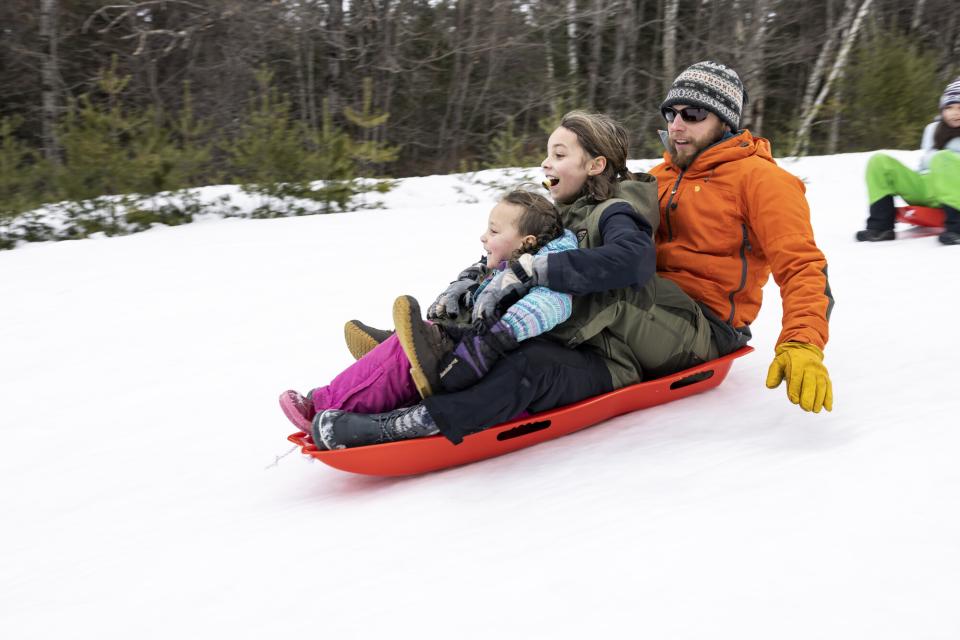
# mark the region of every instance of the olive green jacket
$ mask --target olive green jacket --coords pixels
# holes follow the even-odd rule
[[[604,359],[611,374],[615,389],[646,379],[663,376],[703,362],[710,358],[710,328],[698,305],[673,282],[654,275],[644,285],[574,296],[572,317],[546,335],[570,347],[579,347],[593,350]],[[599,203],[585,197],[561,209],[564,226],[576,233],[580,248],[594,248],[604,244],[598,223],[605,209],[614,203],[625,201],[656,230],[659,223],[656,180],[647,174],[638,174],[638,180],[619,183],[615,197]]]

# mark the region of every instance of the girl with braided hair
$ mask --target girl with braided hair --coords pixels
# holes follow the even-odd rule
[[[667,375],[718,356],[708,322],[698,305],[672,282],[655,275],[656,259],[653,237],[660,220],[655,177],[632,173],[627,169],[628,137],[624,127],[608,116],[575,111],[566,114],[548,141],[544,183],[559,208],[563,226],[575,234],[578,247],[574,251],[525,253],[508,262],[481,289],[471,290],[470,277],[459,279],[429,307],[425,323],[413,298],[400,298],[394,308],[396,335],[412,370],[411,375],[424,402],[378,415],[332,409],[315,415],[311,434],[317,447],[331,449],[376,444],[412,434],[440,433],[452,442],[527,412],[537,413],[599,395],[645,379]],[[522,334],[506,318],[532,292],[543,288],[573,296],[572,311],[565,321],[533,339],[518,340]],[[469,303],[470,317],[479,327],[466,334],[448,335],[444,319],[464,313],[464,302]]]
[[[474,298],[495,277],[502,265],[525,254],[544,254],[576,248],[576,238],[562,227],[558,210],[547,198],[519,188],[504,195],[490,212],[487,227],[480,239],[486,253],[480,261],[463,271],[432,306],[435,323],[427,326],[440,348],[454,349],[457,339],[469,339],[479,331],[489,336],[490,330],[483,325],[473,326],[470,312]],[[393,335],[338,375],[329,385],[315,388],[304,396],[291,389],[280,395],[280,405],[287,418],[303,431],[309,432],[314,415],[327,410],[341,410],[371,413],[383,412],[412,404],[421,398],[424,381],[411,376],[411,364],[400,345],[397,335]],[[512,349],[515,344],[544,332],[568,318],[571,310],[571,296],[536,287],[505,309],[495,328],[496,339],[504,343],[500,350]],[[394,304],[394,317],[408,316],[412,308],[419,317],[419,309],[413,297],[401,296]],[[396,433],[397,439],[429,435],[418,430]]]

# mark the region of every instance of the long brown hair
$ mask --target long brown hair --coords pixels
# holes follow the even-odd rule
[[[564,231],[559,210],[550,200],[543,196],[526,189],[516,189],[507,193],[500,200],[520,207],[522,211],[517,220],[518,231],[522,236],[531,235],[536,238],[535,243],[531,245],[526,245],[517,251],[516,257],[523,253],[534,253],[546,244],[560,236]]]
[[[625,127],[611,117],[604,114],[586,112],[576,110],[564,115],[559,126],[566,128],[575,134],[579,143],[591,158],[602,156],[606,159],[606,166],[600,174],[588,177],[584,186],[583,195],[590,195],[594,200],[603,201],[613,196],[618,182],[635,179],[634,175],[626,167],[629,151],[629,138]]]

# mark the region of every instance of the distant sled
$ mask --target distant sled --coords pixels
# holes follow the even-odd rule
[[[945,221],[945,215],[943,209],[930,207],[908,205],[897,207],[896,221],[903,222],[918,226],[927,227],[944,227]]]
[[[300,432],[288,436],[288,440],[300,446],[304,454],[311,456],[332,467],[348,472],[377,476],[401,476],[418,474],[465,464],[497,456],[575,432],[616,416],[676,400],[717,387],[726,377],[734,360],[751,352],[754,348],[746,346],[728,355],[668,376],[640,383],[570,405],[508,422],[465,437],[461,444],[455,446],[443,436],[438,436],[332,451],[321,450],[305,439],[307,434]]]

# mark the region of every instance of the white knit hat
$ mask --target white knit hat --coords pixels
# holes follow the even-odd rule
[[[939,108],[941,111],[948,105],[956,103],[960,103],[960,76],[948,85],[940,99]]]

